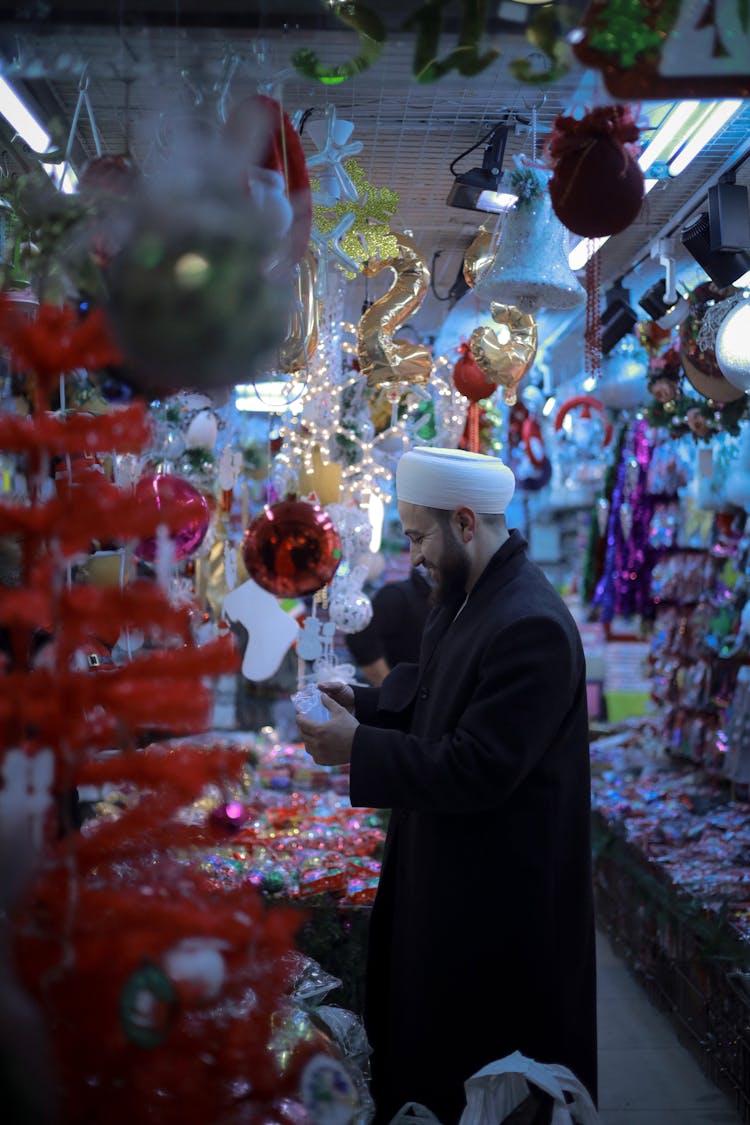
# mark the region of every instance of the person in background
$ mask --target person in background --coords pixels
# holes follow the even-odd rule
[[[464,1082],[481,1067],[517,1051],[540,1062],[567,1065],[596,1099],[595,941],[590,836],[590,777],[585,660],[577,627],[565,604],[539,568],[528,559],[523,535],[507,528],[504,513],[515,489],[513,474],[500,460],[460,450],[409,450],[399,461],[396,478],[400,517],[411,546],[411,564],[424,566],[435,582],[436,607],[427,621],[418,663],[398,665],[377,688],[321,683],[328,721],[297,720],[309,754],[321,765],[350,763],[351,805],[392,809],[379,884],[370,922],[365,1020],[373,1050],[372,1069],[377,1125],[387,1122],[409,1100],[427,1106],[444,1125],[456,1125],[465,1103]]]
[[[345,641],[348,649],[367,681],[374,686],[379,686],[394,666],[400,662],[417,662],[423,629],[429,612],[430,584],[419,570],[412,568],[408,578],[383,585],[372,597],[373,616],[369,625],[357,634],[346,634]]]

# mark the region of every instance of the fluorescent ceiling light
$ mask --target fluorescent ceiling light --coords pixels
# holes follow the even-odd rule
[[[592,391],[596,388],[597,382],[597,378],[593,375],[589,375],[583,380],[582,387],[584,391],[588,393]]]
[[[43,153],[48,150],[51,144],[51,137],[36,119],[6,80],[0,77],[0,112],[23,140],[37,153]]]
[[[668,150],[681,131],[701,108],[701,102],[694,100],[687,100],[674,105],[649,141],[647,146],[638,158],[638,163],[644,173],[660,157]]]
[[[552,412],[556,404],[556,400],[555,396],[551,396],[547,398],[542,411],[543,416],[548,417]]]
[[[570,268],[575,271],[583,268],[591,257],[608,241],[609,236],[605,236],[600,238],[590,239],[581,239],[570,252],[568,256]]]
[[[0,77],[0,113],[17,133],[35,153],[42,154],[49,150],[52,140],[50,135],[37,120],[15,91],[4,78]],[[63,164],[55,165],[42,163],[42,166],[59,190],[70,195],[77,190],[78,179],[73,169]]]
[[[710,108],[695,131],[673,159],[669,161],[669,171],[671,176],[678,176],[706,146],[720,130],[738,111],[742,106],[742,100],[732,99],[726,99],[722,101],[710,103]]]
[[[744,274],[732,284],[737,288],[743,288],[750,287],[750,270]]]
[[[305,384],[278,380],[270,380],[254,384],[240,385],[236,387],[237,395],[235,402],[236,409],[243,412],[278,413],[290,412],[296,414],[300,413],[302,409],[301,395]]]

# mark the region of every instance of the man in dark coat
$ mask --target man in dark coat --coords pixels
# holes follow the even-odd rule
[[[436,584],[436,606],[426,626],[418,665],[398,665],[378,689],[321,684],[330,719],[325,723],[298,722],[309,751],[319,764],[351,763],[351,804],[393,809],[378,892],[372,914],[368,960],[366,1025],[373,1048],[373,1090],[380,1122],[386,1123],[407,1100],[427,1105],[444,1125],[456,1125],[464,1104],[463,1083],[479,1068],[516,1050],[536,1060],[567,1065],[596,1097],[595,963],[590,844],[590,782],[584,657],[577,628],[561,598],[526,553],[526,542],[517,530],[508,532],[503,514],[513,490],[513,475],[499,460],[457,451],[424,449],[404,454],[396,471],[399,509],[414,565],[424,564]]]

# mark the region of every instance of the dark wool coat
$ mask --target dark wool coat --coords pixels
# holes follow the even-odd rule
[[[365,1023],[373,1048],[373,1089],[380,1122],[386,1122],[406,1100],[426,1104],[445,1125],[455,1125],[464,1104],[463,1082],[479,1068],[516,1050],[540,1061],[567,1064],[596,1098],[595,964],[590,841],[590,784],[585,665],[578,629],[563,602],[540,569],[527,558],[525,539],[514,530],[484,571],[457,617],[458,604],[434,611],[427,624],[418,665],[398,665],[379,688],[355,688],[357,727],[352,750],[350,792],[353,805],[392,808],[380,884],[371,916]]]

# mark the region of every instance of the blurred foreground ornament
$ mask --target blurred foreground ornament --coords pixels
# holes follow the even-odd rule
[[[555,171],[548,187],[554,212],[567,229],[585,238],[611,236],[624,230],[636,219],[643,201],[645,181],[633,147],[641,134],[627,105],[599,105],[579,119],[562,115],[556,116],[545,151]]]
[[[473,331],[470,343],[472,353],[480,369],[488,379],[504,388],[503,400],[511,407],[516,401],[516,388],[533,365],[537,349],[537,327],[533,316],[513,306],[502,305],[492,302],[491,307],[492,317],[504,331],[504,339],[501,344],[498,332],[487,326],[478,327]]]
[[[358,356],[360,368],[370,387],[376,387],[384,383],[403,384],[426,384],[432,369],[432,358],[427,348],[411,341],[394,339],[395,332],[421,307],[429,281],[429,272],[412,238],[399,232],[396,236],[399,249],[398,257],[370,263],[363,271],[368,278],[376,275],[386,268],[393,269],[395,277],[390,289],[364,312],[358,326]]]
[[[741,304],[735,305],[722,322],[716,340],[716,357],[718,365],[726,379],[734,386],[746,393],[750,390],[750,300],[745,299]]]
[[[279,597],[294,597],[316,592],[331,580],[341,560],[341,540],[329,514],[317,504],[302,500],[284,500],[267,507],[251,523],[244,534],[242,552],[248,573],[260,586]]]
[[[278,249],[278,269],[281,276],[288,277],[292,268],[302,260],[308,248],[312,219],[312,198],[306,161],[300,138],[290,119],[278,101],[263,94],[255,94],[243,100],[233,107],[226,121],[226,137],[237,149],[245,154],[245,172],[251,195],[255,195],[261,210],[266,189],[273,183],[263,172],[280,177],[281,187],[290,213],[288,235]],[[264,226],[268,226],[267,218],[273,217],[264,215]],[[269,198],[269,205],[275,206]]]
[[[176,562],[183,560],[199,548],[209,528],[210,516],[208,504],[204,496],[186,480],[169,474],[141,477],[136,485],[135,494],[137,501],[148,509],[155,508],[159,512],[163,507],[171,509],[177,506],[182,514],[178,528],[169,529],[168,534]],[[140,540],[135,549],[136,557],[151,564],[156,560],[158,551],[158,536]]]
[[[688,295],[689,313],[680,326],[680,352],[684,374],[694,389],[706,398],[721,403],[732,403],[742,398],[744,390],[727,379],[719,365],[713,347],[702,347],[699,342],[707,315],[715,315],[714,310],[726,300],[738,297],[734,288],[721,289],[711,282],[705,282],[695,287]]]
[[[504,216],[493,260],[487,265],[475,287],[476,296],[486,301],[515,306],[525,313],[532,313],[541,308],[570,309],[582,304],[585,298],[584,291],[569,266],[567,252],[567,232],[553,212],[548,190],[540,184],[540,190],[526,198],[520,198],[514,207]]]
[[[263,224],[258,206],[226,177],[236,170],[237,154],[213,148],[201,158],[207,166],[212,156],[227,167],[221,172],[175,158],[176,168],[155,178],[124,214],[125,238],[107,271],[108,311],[115,335],[125,357],[124,380],[144,396],[154,398],[187,387],[207,392],[249,381],[254,371],[262,370],[262,361],[284,337],[291,296],[288,277],[271,280],[268,275],[280,248]]]

